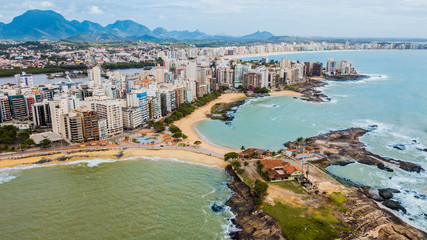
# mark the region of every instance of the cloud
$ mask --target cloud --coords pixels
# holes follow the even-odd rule
[[[89,14],[97,15],[102,14],[104,13],[102,9],[101,9],[97,6],[91,6],[89,10]]]
[[[52,2],[46,1],[42,1],[40,4],[41,7],[44,8],[48,8],[53,6],[54,4]]]

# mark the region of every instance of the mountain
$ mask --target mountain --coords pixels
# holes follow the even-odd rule
[[[116,35],[121,37],[138,36],[148,35],[149,36],[154,34],[145,26],[130,20],[126,20],[122,21],[118,20],[115,23],[107,25],[105,28],[105,33]]]
[[[76,20],[69,21],[60,14],[50,10],[30,10],[16,17],[9,24],[0,23],[0,39],[9,40],[27,41],[32,40],[58,40],[65,39],[79,41],[137,41],[135,40],[160,42],[161,41],[258,41],[264,41],[275,37],[272,33],[259,31],[255,33],[241,37],[221,36],[215,36],[209,35],[198,30],[194,31],[169,31],[163,28],[157,28],[152,31],[145,26],[130,20],[119,20],[104,27],[99,24],[87,20],[80,22]]]
[[[77,29],[68,21],[61,15],[53,11],[30,10],[23,14],[14,18],[11,23],[4,25],[0,33],[1,38],[5,39],[22,40],[33,40],[48,39],[52,40],[56,39],[65,38],[75,33]]]
[[[275,36],[272,33],[265,31],[262,32],[258,31],[252,34],[241,37],[241,39],[248,40],[263,40],[268,39]]]

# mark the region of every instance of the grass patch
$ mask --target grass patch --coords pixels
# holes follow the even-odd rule
[[[326,240],[330,240],[339,238],[339,233],[334,227],[341,223],[337,219],[330,214],[319,214],[311,216],[307,214],[307,208],[292,207],[290,205],[277,202],[275,206],[267,205],[263,208],[265,212],[277,220],[286,239],[294,240],[298,240],[302,239],[307,240],[315,240],[319,239]]]
[[[184,143],[180,143],[179,142],[178,147],[183,147],[187,145]]]
[[[338,209],[344,211],[351,211],[348,209],[341,205],[347,201],[347,200],[343,194],[339,192],[335,192],[331,194],[330,193],[329,197],[331,200],[331,204],[337,208]]]
[[[300,184],[293,180],[294,181],[286,181],[273,183],[273,184],[285,189],[289,190],[297,194],[305,194],[306,192]]]

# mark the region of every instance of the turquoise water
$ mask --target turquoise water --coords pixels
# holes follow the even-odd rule
[[[79,161],[64,165],[33,168],[27,167],[0,170],[0,239],[222,239],[227,238],[231,226],[229,219],[233,216],[229,210],[219,213],[212,212],[210,207],[213,203],[224,204],[231,194],[225,183],[231,179],[222,169],[175,161],[150,158],[135,158],[125,161],[117,161],[105,159],[86,161]]]
[[[215,144],[237,148],[241,146],[267,148],[275,150],[283,148],[283,143],[301,137],[308,137],[333,130],[355,127],[365,127],[375,124],[379,126],[377,130],[364,136],[362,140],[370,151],[381,155],[418,163],[427,169],[427,153],[419,150],[427,148],[427,51],[362,51],[358,52],[342,52],[300,53],[269,57],[269,59],[279,60],[287,56],[295,60],[306,61],[311,60],[325,62],[330,58],[351,60],[360,74],[367,74],[371,78],[355,82],[328,82],[327,86],[322,88],[325,94],[331,97],[333,101],[326,103],[311,103],[289,97],[274,97],[252,100],[247,103],[237,112],[231,125],[227,125],[220,121],[206,120],[197,125],[197,130],[210,141]],[[427,199],[416,198],[420,194],[427,195],[427,176],[425,172],[420,174],[404,172],[389,179],[390,174],[375,168],[367,170],[359,165],[349,165],[345,167],[334,166],[331,171],[339,176],[368,185],[393,187],[407,192],[398,196],[410,213],[402,217],[417,227],[427,230],[427,220],[423,213],[427,213]],[[393,144],[404,144],[406,148],[403,152],[392,148]],[[366,171],[376,177],[365,179]],[[355,169],[360,169],[359,174],[354,174]]]

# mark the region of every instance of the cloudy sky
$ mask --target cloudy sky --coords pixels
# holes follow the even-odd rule
[[[416,37],[427,38],[427,0],[175,0],[75,0],[67,1],[61,0],[0,0],[0,21],[8,23],[16,16],[21,14],[30,9],[47,9],[57,11],[69,20],[88,20],[97,22],[104,26],[117,20],[131,19],[152,29],[162,26],[168,30],[198,30],[211,34],[244,35],[260,30],[269,31],[277,35],[318,36],[351,37]]]

